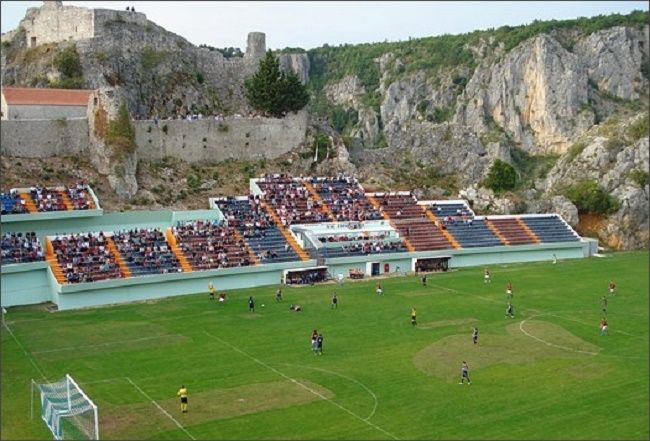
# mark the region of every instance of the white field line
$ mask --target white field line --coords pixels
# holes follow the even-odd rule
[[[92,384],[105,383],[109,383],[119,381],[123,381],[127,378],[125,377],[112,377],[114,378],[109,378],[105,379],[90,381],[79,381],[80,384],[88,385]]]
[[[25,348],[20,342],[11,330],[7,324],[3,322],[4,327],[5,327],[14,340],[18,345],[25,355],[26,357],[34,367],[43,379],[49,382],[48,378],[45,375],[41,369],[36,363],[33,357]]]
[[[113,345],[116,344],[122,344],[134,342],[145,341],[163,338],[168,337],[178,337],[176,336],[184,337],[180,334],[168,334],[166,335],[157,336],[149,337],[145,337],[133,339],[128,339],[108,342],[96,344],[88,345],[75,346],[52,349],[39,351],[33,351],[33,354],[41,354],[57,352],[90,348]]]
[[[445,287],[442,286],[429,284],[428,286],[433,286],[431,287],[437,288],[448,291],[465,295],[462,291],[451,288]],[[500,303],[502,302],[489,298],[477,295],[471,295],[474,297],[487,301],[494,303]]]
[[[303,368],[310,369],[327,373],[346,379],[353,382],[357,384],[367,391],[370,394],[374,401],[374,405],[372,410],[370,414],[364,420],[369,420],[375,413],[378,406],[378,399],[372,390],[362,383],[355,379],[339,373],[332,371],[320,368],[312,367],[308,366],[298,365],[284,364],[287,366],[293,366]]]
[[[548,313],[535,314],[527,319],[521,321],[519,325],[520,330],[526,335],[532,338],[549,346],[555,347],[561,349],[572,352],[582,353],[590,355],[598,355],[608,357],[618,358],[637,359],[643,359],[647,360],[647,357],[623,355],[610,354],[606,354],[601,352],[596,353],[588,351],[583,351],[572,348],[569,348],[551,343],[531,334],[523,329],[523,325],[527,320],[531,320],[536,317],[545,316],[552,316],[563,319],[574,321],[586,325],[586,323],[556,315],[552,312]],[[625,333],[627,335],[634,337],[640,337],[642,336],[633,335]]]
[[[519,327],[522,333],[523,333],[529,337],[534,339],[548,346],[554,347],[560,349],[571,352],[581,353],[594,356],[599,354],[597,352],[585,351],[580,350],[563,346],[548,342],[534,335],[527,332],[523,327],[523,324],[529,319],[525,319],[520,322]],[[534,315],[529,318],[530,320],[539,315]]]
[[[399,440],[399,438],[373,423],[365,419],[341,405],[331,400],[320,393],[301,383],[278,370],[229,343],[212,334],[204,331],[205,334],[214,339],[230,347],[237,352],[247,357],[262,366],[268,369],[282,377],[302,387],[323,400],[328,402],[368,425],[378,430],[392,438],[392,439]]]
[[[40,321],[47,320],[47,318],[34,318],[30,319],[25,319],[13,320],[7,321],[7,323],[12,324],[17,324],[21,323],[30,322]]]
[[[145,392],[134,382],[128,377],[123,377],[134,387],[146,398],[153,404],[165,415],[169,418],[191,439],[196,440],[184,427],[180,422],[179,422],[170,414],[163,408]]]
[[[578,320],[570,318],[564,317],[554,314],[549,313],[543,315],[547,315],[565,320],[583,324],[583,325],[593,327],[593,324],[588,323]],[[643,336],[631,334],[624,331],[618,330],[613,330],[613,332],[617,332],[623,334],[627,336],[638,338],[642,338]]]

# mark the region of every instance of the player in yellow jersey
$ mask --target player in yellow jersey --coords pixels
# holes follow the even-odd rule
[[[212,281],[211,280],[208,284],[209,294],[209,299],[213,301],[214,300],[215,300],[216,289],[215,288]]]
[[[413,326],[417,325],[416,318],[416,309],[414,308],[412,308],[411,313],[411,322]]]
[[[184,413],[188,412],[187,411],[188,395],[187,389],[183,384],[179,390],[178,389],[177,396],[180,396],[181,404],[181,411]]]

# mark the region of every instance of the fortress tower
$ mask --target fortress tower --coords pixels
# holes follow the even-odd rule
[[[247,46],[245,54],[245,58],[260,58],[265,56],[266,52],[265,33],[259,32],[249,32],[247,40]]]
[[[44,0],[43,3],[42,8],[47,9],[59,9],[63,8],[63,6],[62,1],[58,0]]]

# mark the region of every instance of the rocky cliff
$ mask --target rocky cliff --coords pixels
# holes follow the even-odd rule
[[[616,211],[599,217],[599,228],[584,232],[598,235],[604,244],[617,248],[648,247],[648,71],[649,25],[645,25],[611,26],[591,32],[575,27],[534,35],[511,47],[489,34],[467,39],[459,52],[472,53],[465,60],[436,68],[414,68],[406,44],[379,48],[373,60],[379,75],[376,86],[362,79],[367,70],[348,69],[343,77],[324,82],[321,93],[330,108],[325,114],[331,121],[339,118],[336,108],[356,115],[341,131],[354,162],[367,182],[377,182],[376,175],[388,186],[414,183],[404,175],[423,174],[419,188],[427,196],[461,195],[475,202],[478,208],[497,213],[552,210],[560,212],[578,228],[583,215],[565,195],[567,186],[592,179],[619,204]],[[496,158],[512,164],[518,172],[520,184],[513,192],[497,195],[481,186]],[[324,64],[322,52],[311,53],[314,60],[331,68],[341,62],[330,51]],[[635,136],[627,136],[631,126],[636,127]]]

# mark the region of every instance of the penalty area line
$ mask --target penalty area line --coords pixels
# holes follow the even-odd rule
[[[185,429],[185,427],[163,408],[145,392],[134,382],[128,377],[123,377],[135,388],[147,399],[155,406],[165,415],[174,422],[176,426],[180,428],[187,436],[193,440],[197,440]]]
[[[282,377],[300,386],[325,401],[330,403],[366,424],[380,431],[395,440],[399,440],[399,438],[382,428],[358,415],[350,410],[326,397],[317,391],[300,382],[256,358],[226,341],[214,335],[204,331],[205,334],[214,339],[228,346],[237,352],[247,357],[256,363],[268,369]]]
[[[32,352],[35,354],[41,354],[59,352],[63,351],[74,350],[97,347],[106,346],[136,342],[152,340],[157,339],[168,337],[184,337],[180,334],[168,334],[158,336],[146,337],[131,339],[127,339],[89,345],[83,345],[79,346],[58,348]]]
[[[9,327],[4,321],[3,324],[4,326],[27,358],[43,379],[49,382],[49,380],[41,369],[36,363],[33,357],[25,348],[20,342]]]

